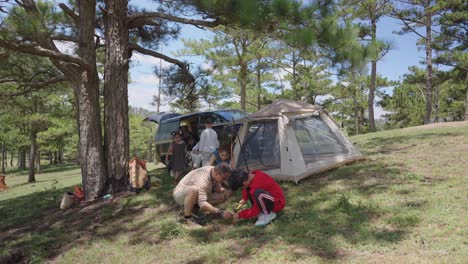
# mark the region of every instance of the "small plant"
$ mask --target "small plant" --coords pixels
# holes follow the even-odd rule
[[[347,195],[342,194],[337,200],[336,207],[342,211],[344,212],[348,212],[352,209],[352,205],[349,200],[349,197],[345,196]]]
[[[416,173],[410,172],[407,173],[403,174],[399,177],[402,179],[412,181],[417,181],[424,182],[425,177]]]
[[[181,225],[176,222],[172,221],[162,224],[161,228],[160,237],[160,238],[165,240],[166,239],[172,239],[180,236],[184,233],[183,232]]]

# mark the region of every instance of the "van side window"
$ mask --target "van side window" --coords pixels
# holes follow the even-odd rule
[[[155,140],[157,141],[168,140],[172,139],[171,132],[173,131],[177,131],[179,128],[179,120],[174,121],[165,123],[163,123],[159,124],[158,131],[156,134],[156,136]]]

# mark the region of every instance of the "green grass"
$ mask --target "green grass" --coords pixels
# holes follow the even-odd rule
[[[0,255],[7,255],[19,251],[28,262],[95,263],[272,263],[287,262],[318,263],[466,263],[468,248],[468,195],[468,126],[456,128],[412,129],[388,131],[358,136],[351,138],[369,159],[306,179],[297,186],[288,182],[281,183],[286,195],[287,205],[278,219],[265,228],[256,228],[251,221],[242,221],[233,226],[223,221],[215,221],[213,225],[202,230],[186,230],[180,222],[181,210],[171,199],[172,183],[164,168],[150,167],[150,176],[163,179],[163,184],[145,193],[63,211],[57,209],[62,193],[79,182],[79,170],[75,168],[38,175],[36,185],[25,184],[26,175],[8,176],[7,183],[11,188],[5,193],[0,193],[0,214],[2,218],[0,226]],[[230,209],[239,198],[239,192],[226,206]]]

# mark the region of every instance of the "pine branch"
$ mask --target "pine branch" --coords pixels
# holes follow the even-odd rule
[[[15,51],[32,55],[35,55],[43,57],[47,57],[51,59],[66,62],[77,64],[89,70],[93,70],[92,69],[91,65],[83,59],[79,57],[65,54],[59,52],[44,48],[40,46],[32,44],[28,44],[14,43],[10,42],[0,39],[0,47]]]
[[[66,5],[62,3],[60,3],[59,6],[70,18],[74,21],[75,25],[78,25],[79,19],[79,15],[77,14]]]
[[[127,19],[128,27],[133,28],[143,26],[147,23],[152,23],[154,19],[158,18],[167,20],[178,23],[188,24],[196,26],[207,27],[214,27],[221,24],[219,20],[208,21],[192,19],[188,19],[171,15],[165,13],[157,12],[148,12],[144,13],[130,16]]]
[[[426,39],[426,37],[422,35],[413,28],[407,21],[414,22],[404,18],[399,14],[398,14],[396,10],[394,10],[395,17],[402,21],[405,25],[407,29],[414,33],[423,39]]]
[[[39,90],[47,87],[53,84],[59,83],[65,81],[67,81],[67,79],[64,75],[60,75],[52,78],[46,81],[38,82],[34,82],[23,84],[22,83],[21,87],[29,87],[26,89],[18,92],[12,93],[0,93],[0,98],[5,97],[15,97],[27,94],[31,92]]]
[[[138,45],[134,44],[130,44],[129,46],[130,50],[133,50],[145,55],[147,55],[165,60],[166,61],[177,65],[182,68],[186,68],[187,66],[187,64],[183,62],[173,58],[167,56],[163,54],[152,50],[146,49]]]

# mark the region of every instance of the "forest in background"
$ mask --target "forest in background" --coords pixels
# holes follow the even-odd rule
[[[163,80],[160,97],[155,98],[156,107],[164,100],[170,100],[172,109],[181,112],[191,112],[206,108],[238,108],[252,112],[277,99],[283,98],[314,103],[321,97],[320,105],[342,122],[350,135],[377,131],[374,109],[376,103],[388,112],[382,128],[398,128],[444,121],[467,120],[468,77],[467,34],[467,1],[398,0],[332,1],[315,1],[305,2],[286,0],[256,1],[240,0],[218,1],[213,0],[193,1],[153,1],[152,10],[121,0],[87,1],[63,3],[27,0],[0,0],[0,141],[3,169],[16,158],[19,169],[29,169],[29,182],[35,182],[35,173],[40,172],[41,157],[52,163],[79,161],[87,201],[104,194],[126,189],[127,162],[132,155],[151,157],[151,137],[156,127],[140,123],[144,111],[128,109],[129,68],[132,55],[137,53],[162,59],[174,65],[167,69],[155,69],[155,74]],[[401,20],[404,26],[395,30],[402,34],[418,34],[420,47],[427,52],[423,64],[412,67],[400,83],[379,76],[377,63],[393,47],[379,39],[377,21],[386,15]],[[181,25],[209,28],[216,34],[213,39],[186,43],[180,54],[205,56],[211,67],[198,67],[178,59],[178,55],[161,54],[157,51],[171,39],[179,37]],[[59,43],[72,43],[76,49],[68,53],[58,50]],[[384,87],[393,87],[393,93],[385,93]],[[237,94],[237,100],[230,100],[232,94]]]

